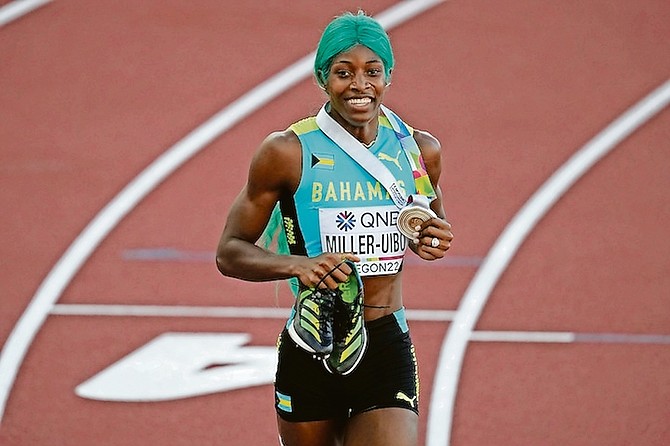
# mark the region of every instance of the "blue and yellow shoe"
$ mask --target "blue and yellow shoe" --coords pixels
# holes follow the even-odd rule
[[[333,347],[332,352],[323,362],[327,370],[334,374],[345,375],[349,374],[358,366],[366,350],[368,340],[365,328],[363,310],[363,284],[354,262],[346,261],[353,271],[346,282],[339,284],[337,296],[334,302],[333,321]]]
[[[294,317],[288,328],[289,335],[296,344],[308,352],[312,353],[321,358],[327,357],[333,351],[333,337],[332,324],[334,303],[339,293],[328,289],[309,289],[302,290],[296,300]]]

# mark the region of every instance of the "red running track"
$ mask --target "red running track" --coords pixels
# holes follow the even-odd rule
[[[157,2],[56,0],[0,28],[0,111],[0,202],[2,209],[0,336],[6,349],[11,332],[54,265],[97,213],[158,156],[222,108],[312,50],[322,28],[335,15],[360,4],[343,0],[327,3],[300,0],[287,5],[264,2]],[[665,109],[625,140],[572,187],[530,234],[494,289],[474,332],[522,332],[524,342],[482,341],[468,343],[456,396],[451,445],[664,445],[670,443],[670,299],[670,243],[662,228],[669,216],[670,113]],[[442,182],[447,210],[457,237],[449,260],[434,264],[409,263],[406,268],[407,308],[455,311],[484,256],[518,210],[555,170],[618,116],[670,77],[670,5],[663,1],[445,1],[391,31],[398,62],[387,103],[415,126],[430,130],[443,142],[445,166]],[[316,110],[323,99],[311,80],[304,80],[223,134],[153,191],[113,229],[64,289],[27,352],[11,390],[0,426],[0,445],[180,444],[277,445],[270,384],[169,401],[107,402],[76,396],[76,387],[164,333],[249,333],[251,346],[271,347],[283,322],[278,318],[66,315],[75,304],[285,308],[291,305],[285,287],[244,283],[220,277],[207,257],[213,251],[229,205],[244,181],[251,153],[264,136]],[[425,443],[435,373],[448,321],[412,321],[422,383],[421,439]],[[576,333],[573,342],[528,342],[529,333]],[[370,1],[364,7],[374,15],[393,5],[393,1]],[[225,364],[211,363],[207,370],[225,370]]]

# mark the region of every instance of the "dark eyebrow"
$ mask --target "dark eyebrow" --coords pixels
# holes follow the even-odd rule
[[[352,63],[351,61],[344,59],[340,60],[333,60],[332,65],[340,63],[342,64],[353,65],[353,61]],[[382,60],[378,59],[372,59],[365,62],[366,66],[368,64],[373,64],[378,63],[382,64],[383,62]]]

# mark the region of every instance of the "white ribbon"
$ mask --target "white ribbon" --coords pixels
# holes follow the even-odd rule
[[[382,162],[363,146],[363,144],[347,131],[328,114],[324,105],[318,113],[316,117],[316,122],[322,131],[345,152],[384,186],[396,206],[401,210],[407,203],[407,197],[394,176]]]

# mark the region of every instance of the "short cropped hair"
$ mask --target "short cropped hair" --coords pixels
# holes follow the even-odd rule
[[[358,14],[345,13],[332,20],[325,29],[318,44],[314,66],[314,73],[317,83],[323,88],[326,84],[331,66],[334,59],[338,54],[348,51],[359,44],[367,47],[381,58],[384,66],[386,81],[390,83],[390,76],[395,62],[392,48],[388,34],[376,20],[359,10]]]

